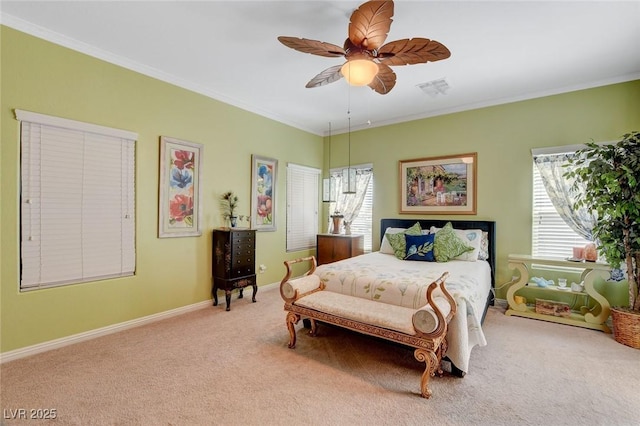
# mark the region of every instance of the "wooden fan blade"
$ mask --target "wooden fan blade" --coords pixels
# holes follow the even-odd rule
[[[393,1],[370,1],[363,4],[351,14],[348,32],[348,36],[352,43],[357,46],[366,50],[373,50],[379,48],[385,41],[391,26],[394,9]]]
[[[393,89],[396,83],[396,75],[392,69],[388,66],[384,64],[378,64],[379,69],[378,73],[374,79],[368,86],[372,89],[381,94],[386,94]]]
[[[316,75],[313,79],[309,81],[305,87],[308,88],[318,87],[332,83],[342,78],[343,77],[340,71],[343,64],[341,64],[329,68]]]
[[[281,36],[277,38],[281,43],[288,47],[301,52],[327,57],[335,57],[344,56],[345,52],[342,47],[329,43],[301,38],[293,37]]]
[[[436,41],[423,38],[415,38],[411,39],[404,39],[391,42],[381,47],[378,51],[378,60],[382,63],[393,66],[404,65],[432,62],[449,58],[451,54],[449,50],[443,45]]]

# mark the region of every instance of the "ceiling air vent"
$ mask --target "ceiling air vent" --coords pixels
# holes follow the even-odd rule
[[[435,97],[439,95],[445,95],[447,91],[450,87],[448,83],[445,78],[439,79],[417,85],[418,88],[431,97]]]

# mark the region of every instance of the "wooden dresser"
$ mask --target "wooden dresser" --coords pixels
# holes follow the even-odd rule
[[[364,235],[323,234],[317,234],[317,250],[316,255],[318,265],[329,263],[348,258],[360,255],[364,253]]]
[[[257,283],[255,271],[255,230],[234,228],[221,228],[213,230],[213,253],[212,260],[213,282],[212,294],[214,300],[213,305],[218,306],[217,290],[225,290],[226,310],[230,310],[231,291],[239,288],[239,298],[243,297],[243,288],[249,286],[253,287],[252,301],[254,302],[257,291]]]

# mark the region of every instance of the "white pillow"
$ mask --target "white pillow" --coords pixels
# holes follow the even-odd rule
[[[473,247],[473,251],[468,251],[457,257],[451,260],[477,261],[480,250],[481,244],[482,234],[482,230],[468,230],[454,229],[457,236],[463,240],[466,245]],[[442,228],[437,228],[433,226],[430,229],[430,233],[436,233]]]
[[[394,251],[390,243],[386,237],[387,234],[395,234],[400,233],[406,231],[406,228],[396,228],[388,227],[385,231],[385,235],[383,236],[379,252],[381,253],[390,254],[394,254]]]

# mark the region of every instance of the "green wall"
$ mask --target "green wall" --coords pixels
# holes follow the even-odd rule
[[[288,161],[315,167],[329,166],[326,147],[330,138],[322,138],[27,35],[3,26],[1,30],[1,70],[0,231],[0,277],[1,353],[210,299],[211,253],[210,229],[222,225],[217,198],[225,190],[233,190],[240,196],[240,215],[249,213],[251,153],[279,159],[276,232],[260,232],[257,238],[257,263],[267,265],[267,272],[258,276],[260,285],[279,281],[285,272],[281,262],[313,252],[285,252],[285,168]],[[137,272],[133,277],[20,293],[19,287],[19,128],[12,111],[16,108],[137,132]],[[468,152],[478,152],[478,214],[473,217],[497,221],[498,284],[508,281],[512,275],[506,264],[507,254],[531,252],[531,148],[616,139],[627,131],[640,128],[640,81],[620,84],[354,132],[351,137],[351,164],[373,163],[375,172],[374,242],[380,239],[377,225],[382,217],[398,217],[398,160]],[[159,138],[161,134],[203,144],[203,237],[157,239]],[[332,136],[331,167],[345,165],[347,135]]]
[[[509,281],[514,273],[507,267],[507,257],[509,253],[526,254],[531,253],[532,165],[531,148],[578,144],[590,141],[606,141],[617,140],[626,132],[640,129],[640,79],[636,81],[463,112],[355,132],[351,136],[351,164],[373,163],[375,184],[374,197],[374,250],[379,242],[379,219],[399,216],[399,160],[472,152],[478,152],[478,185],[477,216],[459,215],[459,219],[474,218],[497,221],[497,286]],[[346,166],[347,138],[344,134],[331,137],[331,167]],[[507,292],[499,292],[498,297],[504,298]],[[417,215],[402,215],[407,218],[421,217]],[[329,138],[324,138],[327,153]],[[329,159],[325,154],[325,168]],[[328,213],[326,207],[324,213],[325,221]],[[437,219],[447,216],[432,216]]]
[[[1,203],[1,351],[4,352],[207,300],[211,291],[211,229],[223,225],[217,197],[226,190],[234,190],[240,198],[239,214],[249,214],[250,196],[251,153],[279,159],[276,194],[277,232],[258,232],[257,237],[256,263],[267,265],[266,272],[258,275],[258,284],[262,285],[279,281],[285,273],[283,260],[310,254],[305,252],[285,253],[286,208],[286,165],[290,162],[322,168],[322,138],[171,85],[24,34],[3,26],[1,31]],[[136,276],[20,293],[19,287],[19,125],[13,113],[15,108],[133,131],[139,134],[136,150],[137,271]],[[188,238],[157,238],[159,160],[159,138],[161,134],[203,144],[203,236]]]

